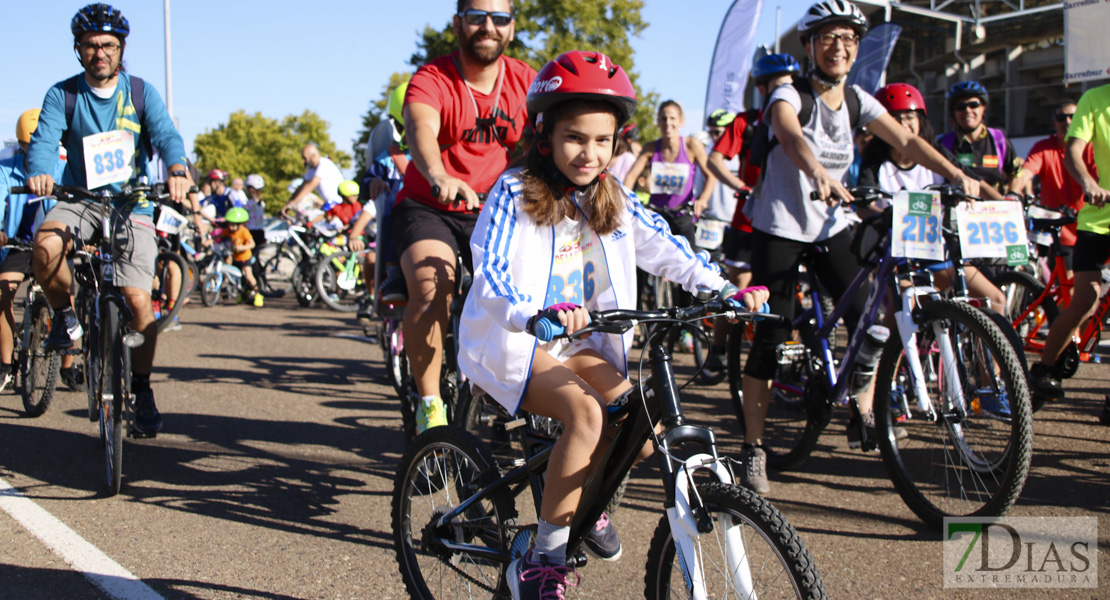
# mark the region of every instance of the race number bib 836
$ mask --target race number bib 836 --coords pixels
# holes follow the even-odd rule
[[[1005,258],[1010,266],[1028,263],[1028,242],[1026,237],[1022,207],[1019,202],[1005,201],[976,202],[973,208],[961,203],[956,209],[962,253],[965,258]]]
[[[93,134],[83,138],[83,144],[87,185],[88,189],[96,189],[106,185],[128,181],[133,177],[135,146],[133,132],[119,130],[114,130],[108,132]]]
[[[892,256],[931,260],[943,260],[945,251],[943,238],[941,234],[941,221],[942,209],[938,192],[909,192],[902,190],[896,194],[893,200],[893,233]]]

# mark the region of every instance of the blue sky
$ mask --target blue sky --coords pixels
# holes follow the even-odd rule
[[[195,136],[227,120],[229,114],[240,109],[277,118],[311,109],[330,123],[330,135],[340,147],[349,151],[370,101],[379,98],[390,73],[411,69],[407,64],[419,33],[426,24],[438,28],[449,21],[455,0],[373,0],[366,2],[327,0],[300,2],[285,0],[170,0],[174,114],[189,150]],[[733,0],[648,0],[642,14],[650,26],[633,42],[641,86],[682,102],[688,111],[687,133],[694,131],[701,121],[708,70],[719,26]],[[46,90],[53,84],[81,70],[72,49],[69,19],[85,3],[54,0],[5,3],[6,90],[0,95],[0,140],[14,139],[14,123],[24,110],[40,106]],[[156,0],[124,0],[113,3],[129,20],[132,28],[125,57],[128,70],[153,84],[165,99],[166,91],[162,1]],[[756,42],[772,45],[775,32],[775,6],[782,6],[782,28],[791,26],[813,0],[771,0],[765,3]]]

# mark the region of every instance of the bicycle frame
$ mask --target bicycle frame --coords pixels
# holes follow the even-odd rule
[[[645,442],[653,439],[665,495],[664,504],[676,542],[681,547],[686,574],[694,582],[696,599],[706,597],[692,537],[712,530],[698,495],[692,493],[691,474],[696,469],[708,469],[723,483],[733,484],[734,478],[729,466],[718,456],[715,435],[711,429],[687,423],[682,411],[671,355],[666,348],[666,331],[658,331],[649,341],[650,386],[642,383],[625,394],[625,403],[609,413],[611,422],[621,422],[596,470],[586,481],[572,521],[567,555],[572,557],[583,539],[600,517],[606,504],[617,492],[626,474],[632,469]],[[528,483],[537,515],[542,504],[544,476],[555,440],[536,430],[531,415],[524,415],[506,424],[506,430],[519,429],[525,461],[438,518],[433,527],[444,526],[492,493],[507,489],[515,498]],[[632,327],[638,321],[664,321],[676,328],[705,310],[704,305],[665,311],[606,311],[605,317]],[[448,550],[507,564],[513,559],[511,549],[502,550],[441,538],[436,541]],[[751,590],[751,576],[748,568],[738,568],[732,575],[739,589]],[[695,444],[701,451],[685,459],[676,458],[674,451],[685,444]],[[657,436],[653,434],[656,423],[662,424],[663,432]],[[593,331],[616,332],[603,324]],[[729,557],[744,567],[748,564],[740,557]]]

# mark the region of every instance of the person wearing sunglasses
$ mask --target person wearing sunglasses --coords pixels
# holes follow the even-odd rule
[[[1110,254],[1110,207],[1105,206],[1110,198],[1110,130],[1104,116],[1110,106],[1110,84],[1087,90],[1074,107],[1058,110],[1057,114],[1074,114],[1073,119],[1067,130],[1064,151],[1064,163],[1070,175],[1081,185],[1087,204],[1079,211],[1074,256],[1074,284],[1071,302],[1051,325],[1040,361],[1031,367],[1029,381],[1033,393],[1044,399],[1062,401],[1066,397],[1060,382],[1065,374],[1060,372],[1061,356],[1076,334],[1081,324],[1091,318],[1107,283],[1103,276]],[[1085,163],[1084,154],[1091,147],[1100,174],[1094,174]],[[1110,426],[1110,398],[1100,414],[1100,423]]]
[[[72,18],[73,49],[83,71],[54,85],[46,92],[39,121],[28,150],[28,186],[36,196],[52,193],[60,141],[68,156],[60,184],[116,192],[145,172],[156,150],[168,167],[167,189],[174,202],[187,202],[192,183],[184,143],[154,86],[128,74],[122,65],[130,23],[117,8],[97,2],[81,8]],[[135,401],[135,429],[150,436],[161,430],[163,423],[150,385],[158,334],[150,295],[158,250],[153,219],[154,203],[130,199],[117,202],[112,211],[116,219],[126,219],[131,226],[119,228],[129,250],[115,262],[115,279],[132,314],[131,328],[143,334],[146,342],[132,351],[132,390]],[[50,210],[36,234],[33,261],[35,276],[54,311],[46,350],[70,349],[83,333],[69,295],[72,277],[64,255],[75,244],[74,231],[88,235],[99,231],[104,207],[92,201],[58,203]]]
[[[404,320],[405,346],[417,393],[423,398],[417,413],[417,432],[447,424],[446,406],[439,395],[444,332],[447,328],[458,254],[470,266],[470,238],[479,216],[472,211],[480,206],[479,194],[485,195],[510,163],[510,154],[521,138],[527,120],[526,95],[537,71],[522,61],[501,56],[516,34],[513,7],[511,0],[458,0],[452,26],[460,48],[419,68],[408,84],[402,112],[405,134],[412,155],[393,212],[393,242],[409,291]]]
[[[1076,102],[1066,99],[1053,109],[1053,135],[1039,141],[1032,147],[1023,165],[1022,170],[1012,186],[1013,190],[1019,193],[1033,193],[1033,176],[1040,177],[1040,203],[1047,208],[1069,207],[1078,212],[1085,205],[1083,188],[1067,171],[1064,164],[1064,155],[1066,136],[1077,109]],[[1069,279],[1073,274],[1072,258],[1076,240],[1077,224],[1071,224],[1061,229],[1061,249]],[[1083,153],[1083,160],[1089,172],[1097,176],[1092,146],[1088,145]]]
[[[989,93],[983,85],[976,81],[963,81],[952,86],[946,96],[949,119],[956,129],[939,137],[938,142],[943,148],[956,155],[963,166],[971,167],[981,181],[1003,192],[1008,191],[1010,181],[1019,174],[1021,164],[1005,131],[985,126],[985,117],[989,102]]]

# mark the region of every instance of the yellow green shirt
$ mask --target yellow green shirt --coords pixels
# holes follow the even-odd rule
[[[1067,138],[1077,138],[1090,143],[1093,147],[1094,158],[1099,171],[1099,186],[1110,191],[1110,84],[1086,91],[1079,100],[1075,116],[1067,134]],[[1101,209],[1089,204],[1079,211],[1077,229],[1104,235],[1110,235],[1110,203]]]

